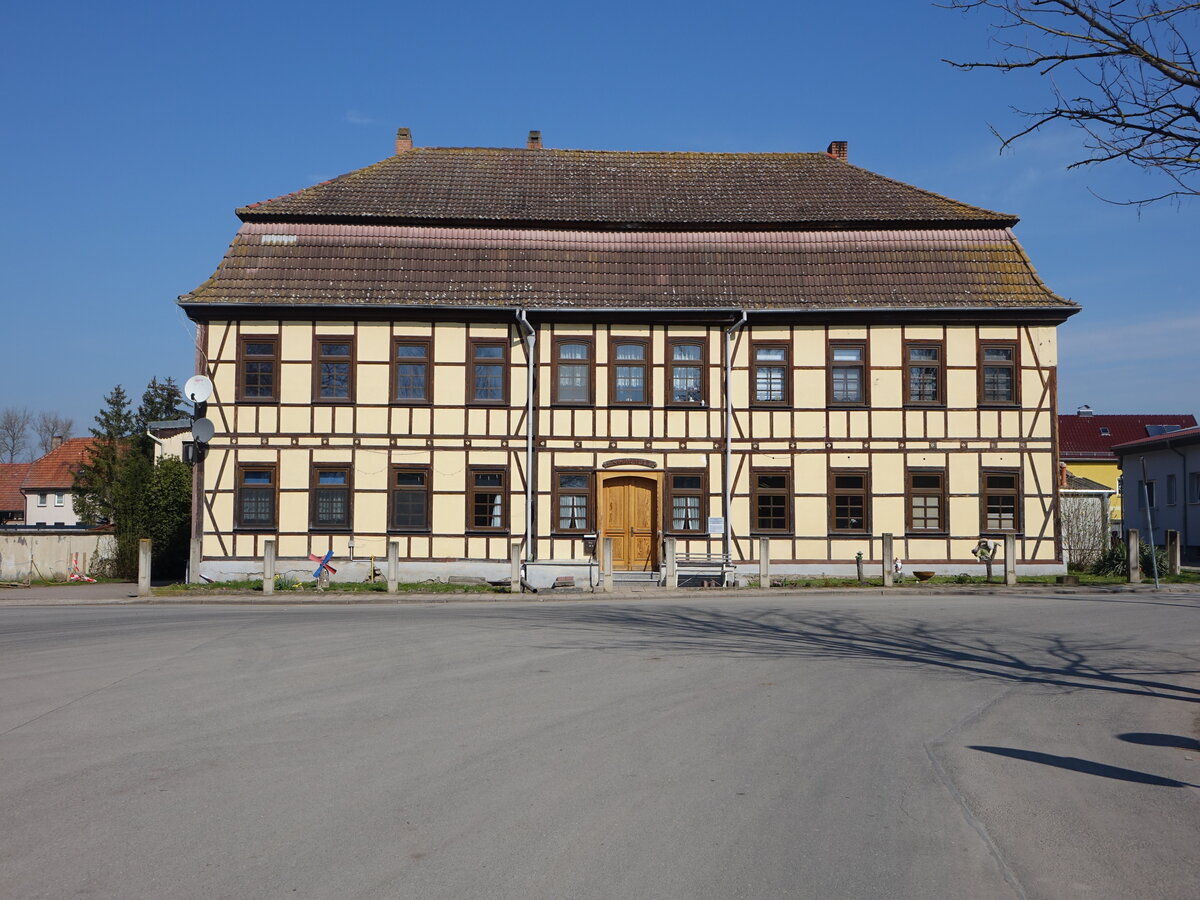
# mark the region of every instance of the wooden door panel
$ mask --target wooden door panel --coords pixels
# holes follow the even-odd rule
[[[605,512],[604,537],[613,539],[613,568],[625,570],[652,570],[655,562],[655,504],[656,485],[648,479],[633,477],[609,479],[604,485],[604,506]]]
[[[653,553],[652,540],[651,536],[635,535],[632,541],[632,556],[627,563],[630,569],[642,571],[648,571],[652,569]]]

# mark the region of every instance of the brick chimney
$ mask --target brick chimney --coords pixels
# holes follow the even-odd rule
[[[542,139],[540,130],[530,130],[528,134],[527,145],[527,149],[542,149]]]
[[[845,141],[832,141],[829,145],[826,152],[830,156],[843,162],[848,162],[848,143]]]
[[[51,437],[51,450],[57,449],[65,442],[65,436],[56,434]]]
[[[396,154],[413,148],[413,143],[411,133],[409,127],[402,127],[398,129],[396,137]]]

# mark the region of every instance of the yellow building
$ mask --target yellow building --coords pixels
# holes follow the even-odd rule
[[[564,573],[586,578],[603,538],[612,538],[616,569],[660,573],[666,538],[674,538],[680,554],[714,554],[742,573],[755,572],[762,537],[776,573],[850,573],[858,552],[877,570],[886,533],[909,570],[976,571],[972,549],[981,538],[1016,533],[1020,572],[1062,571],[1056,516],[1056,326],[1079,309],[1043,286],[1012,233],[1016,218],[947,199],[851,166],[839,141],[825,153],[763,154],[633,153],[543,149],[533,133],[526,149],[416,148],[401,128],[395,156],[326,183],[237,211],[243,224],[214,276],[179,302],[198,326],[198,366],[216,385],[209,412],[218,429],[199,472],[204,575],[220,578],[260,571],[265,540],[276,540],[283,570],[312,571],[308,558],[331,550],[350,578],[398,541],[404,581],[468,573],[503,579],[515,541],[535,586]]]

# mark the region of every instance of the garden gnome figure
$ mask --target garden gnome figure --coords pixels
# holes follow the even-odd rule
[[[896,584],[901,583],[903,578],[903,562],[897,557],[893,559],[893,570]]]

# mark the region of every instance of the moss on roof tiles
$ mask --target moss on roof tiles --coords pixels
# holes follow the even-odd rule
[[[415,148],[317,185],[237,210],[245,221],[488,222],[588,224],[592,226],[689,226],[810,224],[839,225],[887,222],[938,226],[969,223],[1002,226],[1015,224],[1016,217],[965,204],[888,178],[819,153],[711,153],[482,148]]]

